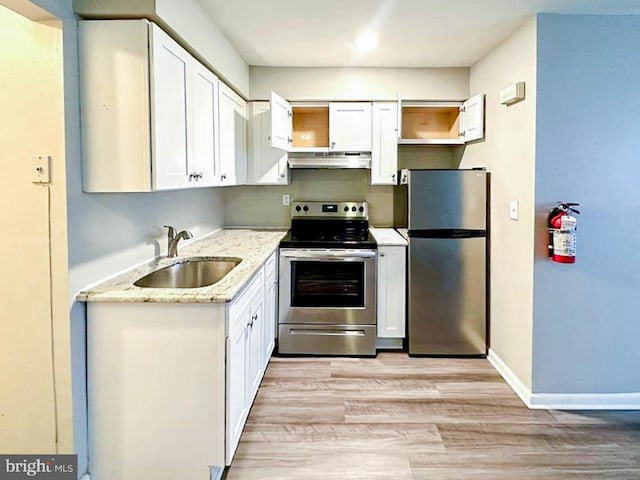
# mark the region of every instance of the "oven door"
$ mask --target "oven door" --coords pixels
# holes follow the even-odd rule
[[[280,249],[279,324],[311,324],[376,325],[375,274],[376,251],[364,249],[360,250],[324,249]]]

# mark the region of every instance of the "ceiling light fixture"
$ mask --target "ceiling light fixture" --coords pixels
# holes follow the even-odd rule
[[[370,30],[366,30],[359,34],[356,38],[353,44],[354,48],[359,51],[362,52],[368,51],[372,49],[377,45],[378,41],[378,37],[375,31]]]

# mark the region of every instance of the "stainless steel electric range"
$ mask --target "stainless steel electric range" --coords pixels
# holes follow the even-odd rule
[[[368,210],[366,202],[296,202],[292,204],[291,228],[280,244],[279,323],[278,350],[279,354],[334,355],[374,356],[376,335],[376,243],[368,230]]]

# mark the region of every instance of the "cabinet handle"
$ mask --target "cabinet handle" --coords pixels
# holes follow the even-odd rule
[[[194,180],[195,176],[195,174],[191,173],[190,173],[188,177],[188,181],[190,182]]]
[[[221,179],[223,182],[226,178],[226,174],[222,174],[221,177]]]
[[[280,174],[280,178],[284,178],[285,177],[285,173],[283,172]]]
[[[380,257],[384,257],[385,255],[385,253],[380,253],[380,255],[379,253]]]

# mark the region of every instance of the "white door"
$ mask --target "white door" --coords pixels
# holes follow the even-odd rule
[[[263,347],[264,305],[263,294],[263,289],[252,303],[248,337],[247,356],[248,365],[247,370],[247,408],[250,408],[261,381],[264,364],[263,359],[264,352]]]
[[[226,363],[226,436],[227,440],[226,453],[226,465],[230,464],[238,444],[251,403],[247,401],[246,380],[246,361],[247,353],[246,348],[249,329],[245,322],[241,320],[241,324],[227,340],[226,351],[227,358]],[[243,315],[247,315],[249,309],[245,309]]]
[[[251,111],[249,125],[249,138],[250,142],[249,155],[249,184],[288,184],[287,164],[288,156],[287,152],[271,146],[271,111],[269,102],[251,102]]]
[[[264,310],[264,319],[263,332],[264,336],[263,345],[264,349],[263,358],[263,365],[266,367],[274,349],[275,343],[275,331],[276,325],[275,321],[276,315],[276,287],[277,283],[272,282],[266,286]]]
[[[155,24],[150,24],[151,52],[151,96],[152,140],[152,165],[154,189],[163,189],[180,188],[189,185],[188,159],[188,141],[187,106],[189,102],[188,73],[188,65],[192,57]]]
[[[398,139],[402,138],[402,97],[400,93],[398,91],[397,98],[397,137]]]
[[[279,96],[275,92],[271,91],[270,104],[270,131],[270,143],[272,147],[287,151],[290,149],[292,141],[292,109],[288,101]]]
[[[329,126],[330,150],[335,151],[370,152],[372,145],[372,104],[369,102],[334,102],[330,103],[329,116]]]
[[[210,186],[218,184],[217,171],[217,163],[218,111],[218,80],[216,76],[193,58],[192,62],[191,85],[191,112],[189,116],[191,137],[191,149],[189,157],[189,181],[196,186]]]
[[[377,336],[383,338],[403,338],[405,334],[405,313],[406,309],[405,302],[406,292],[405,288],[406,268],[406,248],[402,246],[378,246],[378,253],[377,280],[378,284],[377,327]]]
[[[484,94],[480,93],[470,98],[463,103],[460,126],[461,136],[465,143],[480,139],[484,137]]]
[[[398,149],[397,142],[398,118],[397,113],[398,105],[395,103],[374,103],[372,115],[373,121],[371,159],[371,185],[393,185],[397,184],[397,163]]]
[[[247,120],[246,111],[246,102],[228,87],[224,83],[219,83],[219,121],[220,185],[235,185],[246,181],[246,124]]]

